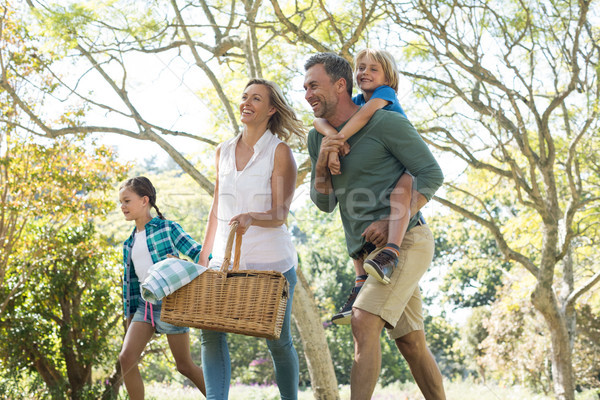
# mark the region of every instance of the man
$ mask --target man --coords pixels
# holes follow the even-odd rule
[[[398,259],[387,285],[380,283],[372,275],[367,279],[354,304],[351,322],[355,346],[355,357],[351,374],[351,400],[371,399],[381,368],[380,332],[385,327],[408,363],[415,380],[426,399],[445,399],[441,374],[425,340],[420,292],[418,282],[429,266],[433,256],[433,236],[418,211],[433,195],[443,181],[442,172],[426,145],[406,118],[397,113],[379,110],[363,128],[348,140],[351,150],[341,161],[343,174],[332,176],[327,168],[327,153],[338,150],[343,141],[341,135],[322,136],[313,129],[309,134],[308,147],[312,162],[311,185],[311,199],[322,211],[331,212],[339,205],[349,253],[357,267],[361,267],[370,252],[387,238],[387,218],[390,213],[389,195],[404,172],[410,171],[415,180],[412,203],[414,212],[403,240]],[[352,69],[345,59],[330,53],[320,53],[310,58],[305,65],[305,98],[312,108],[315,117],[327,119],[330,124],[339,129],[359,108],[351,101],[352,85]]]

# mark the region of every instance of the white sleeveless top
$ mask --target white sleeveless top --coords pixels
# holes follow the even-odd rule
[[[249,212],[264,212],[272,208],[272,199],[271,180],[274,164],[275,150],[281,141],[268,129],[254,146],[254,153],[242,171],[237,171],[235,159],[235,148],[242,134],[221,144],[219,165],[218,222],[214,245],[212,252],[213,257],[209,264],[210,268],[219,267],[223,261],[226,242],[230,229],[229,222],[232,217],[239,214]],[[297,265],[297,254],[286,226],[282,226],[271,228],[250,226],[243,236],[241,251],[240,269],[271,270],[285,272]]]

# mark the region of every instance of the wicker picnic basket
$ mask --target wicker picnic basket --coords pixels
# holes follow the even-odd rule
[[[232,270],[228,269],[231,262],[231,252],[237,224],[232,224],[225,252],[225,258],[220,270],[207,270],[189,283],[165,298],[162,304],[161,320],[176,325],[275,339],[279,339],[284,318],[289,292],[289,285],[282,273],[273,271],[243,270],[239,272],[239,265],[242,237],[238,234],[235,241],[236,250]]]

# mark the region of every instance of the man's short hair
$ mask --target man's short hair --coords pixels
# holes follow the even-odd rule
[[[306,71],[315,65],[319,64],[323,64],[324,67],[327,74],[331,79],[332,82],[336,82],[341,78],[345,78],[347,91],[350,97],[352,97],[353,81],[353,72],[350,63],[345,59],[333,53],[319,53],[310,57],[306,62],[304,66],[305,70]]]

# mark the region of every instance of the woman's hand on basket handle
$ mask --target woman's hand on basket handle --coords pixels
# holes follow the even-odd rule
[[[253,218],[250,213],[242,213],[244,214],[239,214],[235,216],[230,220],[229,225],[231,225],[236,222],[240,223],[239,224],[238,227],[236,231],[236,234],[241,235],[243,235],[252,224],[254,219]]]
[[[296,180],[296,167],[294,158],[291,149],[285,143],[279,143],[275,152],[274,165],[271,180],[271,197],[272,208],[268,210],[260,212],[256,211],[236,215],[229,222],[230,225],[236,221],[240,222],[235,234],[244,234],[251,225],[266,228],[272,228],[279,227],[285,223],[287,218],[294,193]]]

